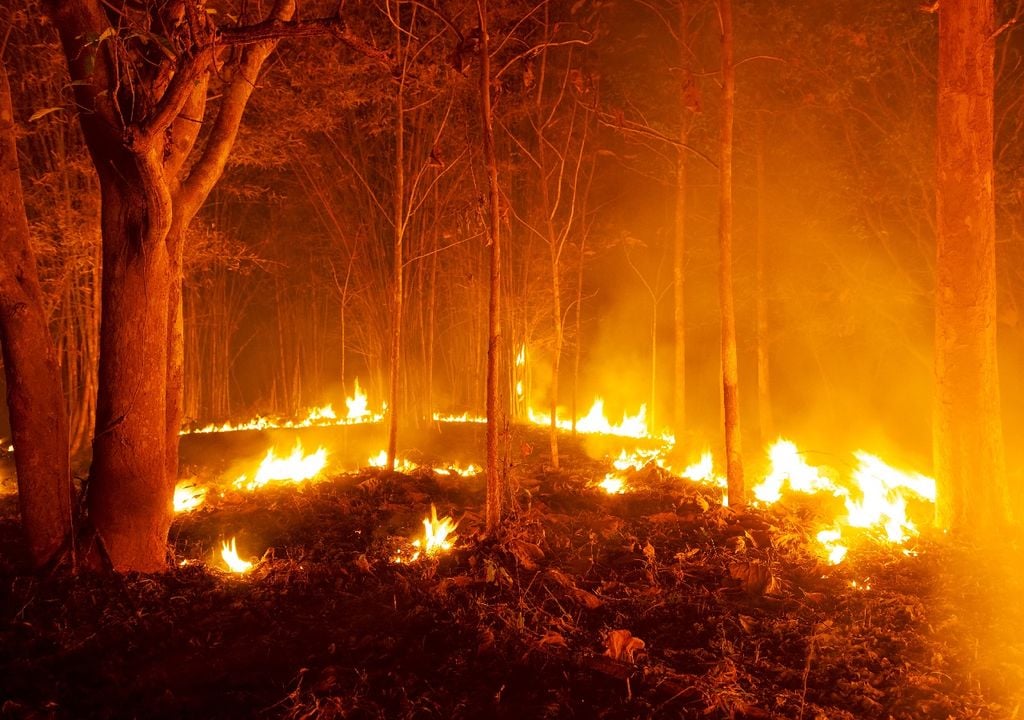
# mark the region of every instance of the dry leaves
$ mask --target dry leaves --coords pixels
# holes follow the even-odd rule
[[[610,631],[606,643],[607,648],[604,654],[611,659],[630,663],[634,662],[634,653],[645,648],[645,644],[642,639],[632,636],[630,630],[620,629]]]

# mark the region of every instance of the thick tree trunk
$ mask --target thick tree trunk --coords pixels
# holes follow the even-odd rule
[[[165,438],[167,415],[168,302],[170,279],[170,264],[164,239],[170,224],[170,206],[142,190],[151,186],[131,159],[101,175],[104,250],[100,357],[99,362],[97,419],[88,495],[89,519],[114,570],[160,571],[166,567],[166,539],[173,513],[173,476],[168,476]]]
[[[46,319],[35,259],[30,244],[15,141],[15,127],[6,70],[0,60],[0,327],[9,414],[13,437],[20,511],[31,560],[36,567],[47,565],[67,546],[72,534],[71,489],[69,463],[68,424],[57,357]]]
[[[996,532],[1010,520],[1005,472],[996,347],[996,261],[993,183],[994,8],[991,0],[944,2],[939,7],[939,52],[937,150],[937,245],[935,315],[935,394],[934,457],[938,491],[937,518],[939,526],[976,535]]]
[[[745,502],[745,488],[742,459],[738,383],[738,365],[732,265],[733,221],[732,165],[733,159],[733,130],[735,99],[735,75],[733,45],[732,0],[720,0],[719,5],[722,27],[723,105],[720,156],[720,291],[722,378],[728,493],[730,506],[742,506]]]
[[[486,393],[487,432],[486,443],[486,525],[488,533],[494,533],[501,523],[504,497],[507,493],[507,483],[500,461],[498,434],[505,415],[500,404],[499,377],[501,334],[500,297],[501,285],[500,202],[491,99],[490,45],[488,31],[488,13],[486,0],[477,0],[477,6],[481,39],[479,44],[480,70],[480,94],[485,158],[488,181],[488,238],[490,251]]]

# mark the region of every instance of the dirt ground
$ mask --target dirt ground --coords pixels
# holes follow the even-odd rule
[[[1015,718],[1024,715],[1024,570],[1020,539],[1008,538],[1004,547],[978,551],[941,537],[921,537],[910,550],[863,540],[840,567],[825,563],[813,541],[815,507],[809,503],[737,511],[721,505],[718,489],[690,483],[651,466],[630,475],[632,492],[612,496],[593,486],[610,468],[567,439],[562,470],[547,467],[542,435],[519,430],[512,451],[516,510],[499,538],[482,537],[483,478],[361,470],[294,487],[214,493],[200,510],[177,517],[170,535],[175,569],[156,576],[29,576],[25,571],[14,496],[0,497],[0,718],[830,718]],[[432,505],[459,520],[453,551],[411,563],[394,563]],[[236,536],[240,554],[260,561],[247,576],[229,575],[218,557],[221,540]],[[220,475],[241,444],[259,451],[261,440],[210,436],[193,444],[222,449]],[[438,442],[430,451],[472,456],[475,436]]]

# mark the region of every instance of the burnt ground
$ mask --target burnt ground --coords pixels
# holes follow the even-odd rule
[[[40,580],[24,573],[14,497],[0,500],[0,717],[27,718],[803,718],[1015,718],[1024,699],[1024,576],[1018,540],[981,552],[938,537],[921,539],[912,555],[865,540],[839,568],[824,564],[813,544],[814,507],[804,505],[738,512],[720,505],[717,491],[648,468],[631,475],[635,492],[613,497],[591,486],[608,468],[569,445],[562,471],[547,469],[538,450],[525,457],[517,450],[544,447],[540,435],[514,441],[517,511],[499,538],[482,539],[483,479],[438,477],[425,470],[406,475],[364,470],[296,488],[267,488],[249,495],[228,491],[198,511],[178,518],[170,534],[176,568],[162,575],[117,577],[58,575]],[[391,561],[405,539],[416,534],[433,501],[440,512],[460,518],[456,548],[441,558],[400,565]],[[239,552],[263,557],[246,577],[229,576],[216,557],[221,539],[237,535]],[[227,438],[205,438],[211,448]]]

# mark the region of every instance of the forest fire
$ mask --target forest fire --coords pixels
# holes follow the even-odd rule
[[[298,483],[315,478],[327,465],[327,450],[321,447],[312,453],[306,454],[300,439],[295,444],[288,456],[278,456],[274,448],[269,449],[251,480],[245,475],[238,477],[234,482],[235,487],[252,491],[272,482],[283,482]]]
[[[12,0],[0,5],[0,398],[0,717],[532,718],[536,717],[899,720],[1024,717],[1024,336],[1024,0],[773,0],[477,0],[350,2],[208,0]]]
[[[236,538],[232,537],[230,541],[223,541],[221,548],[221,556],[228,570],[233,573],[240,574],[244,574],[250,571],[254,566],[253,562],[239,558],[236,542]]]

